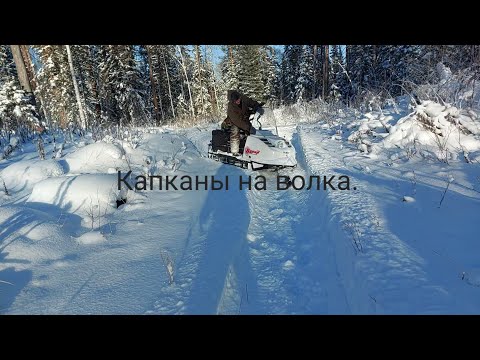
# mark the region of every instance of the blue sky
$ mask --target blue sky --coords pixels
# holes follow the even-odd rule
[[[219,45],[215,45],[213,46],[213,50],[214,60],[217,65],[221,59],[224,55],[223,51],[221,50],[221,46]],[[283,50],[283,46],[285,45],[272,45],[280,54]]]
[[[221,46],[219,45],[215,45],[213,46],[213,50],[214,60],[215,64],[218,64],[221,59],[224,55],[223,51],[221,50]],[[278,55],[280,55],[283,51],[284,45],[272,45],[276,50]],[[345,53],[345,45],[341,45],[341,49],[343,53],[344,55]]]

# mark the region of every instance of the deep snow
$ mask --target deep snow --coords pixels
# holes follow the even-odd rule
[[[4,195],[0,179],[0,312],[8,314],[30,313],[107,314],[392,314],[480,313],[480,263],[478,259],[478,243],[480,203],[480,172],[478,160],[478,117],[428,102],[415,109],[392,109],[358,115],[340,114],[327,121],[314,122],[313,114],[303,114],[310,124],[301,124],[298,117],[276,122],[279,133],[296,147],[298,166],[294,169],[260,173],[267,178],[267,190],[240,190],[233,186],[227,191],[183,190],[128,191],[116,189],[116,172],[132,170],[135,175],[144,174],[207,176],[236,178],[259,173],[221,164],[206,158],[207,145],[213,125],[181,130],[164,128],[147,130],[136,142],[107,139],[96,143],[88,136],[73,144],[66,141],[63,158],[39,161],[32,144],[25,145],[8,159],[0,161],[0,174],[11,194]],[[329,176],[348,175],[355,190],[276,190],[276,176],[280,175]],[[421,113],[426,113],[437,130],[455,134],[442,153],[422,135],[424,129],[408,132],[417,125]],[[46,143],[47,157],[52,158],[53,145]],[[455,121],[469,131],[456,133]],[[265,123],[275,132],[271,114]],[[458,147],[455,136],[468,146]],[[128,201],[117,209],[119,198]]]

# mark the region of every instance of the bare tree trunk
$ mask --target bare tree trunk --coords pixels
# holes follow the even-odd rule
[[[195,45],[196,55],[196,59],[198,70],[199,81],[200,87],[200,91],[201,93],[202,85],[202,75],[200,59],[200,54],[199,45]],[[203,96],[201,96],[202,112],[203,114],[203,109],[205,109],[204,103]]]
[[[152,93],[152,98],[154,106],[154,115],[156,127],[160,125],[159,111],[157,95],[156,91],[156,87],[153,75],[153,70],[151,58],[151,49],[148,45],[147,47],[146,45],[149,68],[149,73],[151,85]]]
[[[160,109],[162,121],[164,122],[165,120],[165,112],[163,106],[163,102],[161,94],[159,92],[158,96]],[[161,86],[160,89],[161,91]]]
[[[220,114],[220,106],[218,97],[218,93],[216,84],[216,80],[214,78],[213,87],[214,93],[216,106],[217,110],[217,113]],[[215,76],[214,74],[213,76]]]
[[[192,116],[195,117],[195,112],[194,108],[193,101],[190,84],[186,68],[184,59],[183,54],[180,47],[177,44],[181,59],[181,65],[184,72],[185,80],[186,78],[187,88],[189,93]]]
[[[230,64],[232,65],[234,64],[233,57],[233,51],[232,46],[229,45],[228,48],[228,53]]]
[[[80,116],[82,129],[86,129],[87,127],[87,123],[82,103],[81,102],[80,94],[77,81],[75,75],[72,58],[71,54],[70,47],[69,45],[65,45],[66,47],[69,65],[71,73],[73,83],[74,87],[77,104],[79,110],[79,114]]]
[[[171,106],[172,112],[174,119],[176,118],[174,105],[171,91],[171,87],[169,78],[169,74],[165,58],[165,54],[166,53],[162,52],[162,56],[165,70],[167,81],[167,83],[169,95]]]
[[[20,45],[20,50],[22,55],[23,61],[25,65],[29,82],[30,86],[31,84],[32,91],[35,91],[36,87],[35,75],[32,62],[31,59],[28,49],[28,45]]]
[[[29,51],[29,45],[20,45],[20,49],[21,53],[26,69],[28,78],[32,91],[35,95],[33,99],[35,102],[35,106],[38,113],[42,111],[45,119],[47,119],[47,114],[45,109],[43,105],[43,100],[42,95],[38,91],[36,92],[37,85],[35,75],[35,73],[31,57]],[[39,102],[35,101],[37,96],[38,98]]]
[[[313,62],[313,77],[314,81],[313,92],[313,98],[316,98],[317,94],[317,80],[318,82],[317,75],[317,59],[318,49],[318,45],[314,45],[313,50],[314,57]]]
[[[95,101],[95,120],[99,121],[101,119],[102,109],[101,102],[99,97],[98,82],[99,81],[98,76],[94,77],[93,74],[95,73],[92,62],[87,62],[86,67],[87,70],[90,75],[89,77],[89,81],[92,95]],[[91,49],[89,49],[89,50],[91,54]]]
[[[324,49],[324,55],[325,55],[323,67],[323,77],[322,96],[323,100],[325,101],[328,94],[328,85],[329,65],[329,45],[325,45]]]
[[[21,45],[10,45],[13,57],[16,67],[20,84],[25,92],[30,93],[32,93],[32,89],[29,80],[26,67],[21,53],[20,46]]]
[[[216,103],[217,113],[220,114],[220,110],[218,98],[218,94],[217,90],[215,74],[213,66],[213,55],[212,48],[209,48],[210,60],[210,64],[212,64],[210,70],[213,77],[213,92],[215,103]]]

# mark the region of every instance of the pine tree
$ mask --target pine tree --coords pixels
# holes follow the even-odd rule
[[[213,56],[213,46],[206,46],[205,66],[206,74],[206,80],[207,86],[210,96],[212,103],[212,114],[217,115],[220,113],[221,101],[219,98],[220,94],[219,91],[220,89],[219,82],[216,76],[213,63],[214,63]]]
[[[298,68],[298,77],[295,86],[295,93],[294,97],[295,101],[300,102],[305,101],[309,101],[313,98],[314,84],[314,60],[313,47],[309,45],[302,45],[301,50]]]
[[[230,90],[239,89],[239,81],[240,63],[238,54],[239,46],[229,45],[223,48],[225,55],[221,62],[221,66],[222,80],[225,86],[226,90]]]
[[[162,88],[160,84],[161,76],[160,76],[162,67],[160,63],[158,46],[154,45],[145,46],[146,63],[148,64],[149,86],[147,87],[147,91],[150,95],[152,100],[153,108],[150,112],[152,118],[154,119],[155,125],[159,126],[161,121],[165,121],[165,113],[162,100]]]
[[[102,111],[101,106],[101,102],[99,96],[99,80],[100,50],[98,46],[94,45],[72,45],[71,47],[72,57],[78,84],[81,95],[81,100],[83,104],[89,124],[95,125],[100,123]]]
[[[171,45],[147,45],[145,48],[148,54],[149,76],[149,86],[150,96],[147,97],[152,99],[154,111],[152,116],[160,118],[163,122],[169,119],[174,119],[176,116],[175,104],[180,93],[182,93],[181,87],[182,77],[182,71],[175,57],[175,46]]]
[[[1,127],[7,130],[16,130],[20,125],[39,126],[39,118],[34,105],[31,103],[31,99],[19,85],[17,81],[13,79],[0,84],[0,127]]]
[[[166,81],[166,86],[168,97],[168,102],[170,105],[171,115],[175,120],[176,114],[174,103],[175,99],[178,95],[182,93],[181,86],[182,73],[178,63],[175,59],[175,45],[164,45],[162,49],[160,57],[161,57],[161,64],[163,64],[163,70],[165,75]]]
[[[346,65],[348,74],[351,81],[350,86],[346,95],[349,103],[363,90],[367,87],[370,80],[369,78],[370,58],[369,45],[365,46],[359,45],[346,45]]]
[[[200,46],[196,44],[195,49],[195,61],[193,66],[192,85],[192,89],[194,101],[195,111],[198,116],[204,117],[211,114],[212,110],[212,100],[209,92],[208,85],[208,76],[207,72],[203,58],[201,54]]]
[[[35,92],[42,95],[43,101],[42,105],[47,115],[47,121],[56,123],[63,127],[72,124],[79,124],[79,115],[74,93],[74,89],[65,46],[59,45],[35,45],[34,47],[38,52],[41,63],[41,67],[36,74],[37,87]]]
[[[342,51],[340,45],[332,45],[331,57],[330,74],[330,90],[329,97],[335,101],[340,101],[343,97],[344,91],[348,84],[348,80],[344,71],[345,67]]]
[[[191,115],[190,108],[189,104],[187,103],[183,94],[179,94],[176,100],[176,111],[180,119],[184,119],[189,117]]]
[[[281,80],[283,91],[283,100],[288,104],[294,103],[296,100],[295,86],[299,77],[300,61],[301,63],[302,45],[285,45],[281,65],[281,69],[282,73]]]
[[[193,101],[192,86],[191,82],[192,76],[192,62],[186,46],[178,45],[176,47],[175,58],[179,66],[180,73],[181,75],[178,79],[181,86],[181,93],[186,103],[188,100],[190,110],[190,114],[193,119],[196,116],[195,111],[195,107]],[[179,104],[184,102],[180,101]]]
[[[0,85],[11,80],[16,77],[16,71],[15,66],[12,54],[9,45],[0,45]]]
[[[101,107],[106,110],[103,115],[108,121],[112,121],[121,126],[126,125],[131,125],[135,126],[145,124],[147,120],[145,107],[146,89],[146,85],[142,80],[141,75],[134,58],[134,49],[132,45],[107,45],[102,47],[102,60],[99,65],[100,69],[100,75],[102,86],[100,96],[105,104]]]
[[[244,94],[254,99],[263,99],[263,90],[262,74],[261,51],[261,46],[257,45],[243,45],[239,46],[238,53],[239,69],[238,73],[239,83],[238,89]]]
[[[325,52],[325,45],[313,45],[313,52],[314,62],[313,66],[314,80],[314,93],[313,97],[315,98],[320,97],[323,92],[323,74],[324,70]]]
[[[261,47],[261,63],[262,77],[263,91],[261,99],[268,100],[272,102],[276,101],[277,97],[275,89],[277,82],[278,71],[277,70],[278,66],[276,58],[276,54],[275,49],[271,46],[266,45]]]

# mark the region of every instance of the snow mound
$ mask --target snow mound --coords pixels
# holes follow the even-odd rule
[[[403,149],[408,157],[417,153],[422,154],[426,151],[435,154],[440,159],[456,158],[458,153],[463,153],[463,156],[477,156],[471,152],[480,151],[480,120],[478,114],[471,110],[464,110],[448,104],[442,104],[432,101],[424,101],[416,106],[413,112],[403,117],[398,116],[398,112],[394,111],[366,113],[359,119],[346,124],[346,132],[351,131],[348,137],[348,141],[355,144],[360,151],[373,155],[377,155],[385,149]]]
[[[468,112],[460,110],[453,106],[443,105],[430,101],[424,101],[422,104],[418,105],[413,113],[399,120],[396,125],[391,128],[389,135],[384,138],[383,145],[387,148],[391,148],[398,147],[402,148],[415,147],[416,144],[420,144],[426,147],[443,151],[448,150],[449,152],[466,151],[468,152],[480,150],[480,141],[476,135],[480,134],[480,129],[478,120]]]
[[[85,174],[76,176],[53,178],[44,180],[36,184],[27,202],[33,202],[44,203],[54,205],[69,213],[75,213],[81,216],[88,217],[92,216],[99,217],[112,213],[117,207],[117,200],[126,198],[128,189],[124,188],[118,190],[117,183],[118,179],[117,175],[105,174]]]
[[[104,236],[101,232],[97,231],[92,231],[86,233],[82,235],[76,239],[78,243],[87,245],[101,243],[105,241],[106,240]]]
[[[135,170],[139,170],[143,173],[156,174],[163,172],[170,171],[174,172],[178,170],[182,171],[192,164],[196,164],[200,155],[199,151],[195,147],[189,139],[182,135],[165,133],[158,134],[144,134],[142,142],[136,149],[125,147],[125,150],[129,157],[130,162]]]
[[[30,189],[37,183],[48,178],[64,175],[63,167],[54,159],[41,161],[37,160],[28,160],[16,162],[6,168],[0,173],[0,177],[4,179],[8,192],[17,192],[26,189]]]
[[[57,219],[46,212],[35,210],[22,205],[8,205],[0,207],[0,240],[3,240],[3,244],[9,244],[7,252],[1,254],[6,256],[4,261],[0,261],[0,272],[3,267],[9,267],[8,262],[22,263],[19,259],[24,260],[24,263],[45,264],[45,260],[62,258],[67,253],[74,249],[74,243],[70,240],[70,236],[57,223]]]
[[[113,143],[98,142],[93,144],[87,145],[73,153],[68,155],[64,158],[69,167],[69,172],[77,174],[82,173],[105,173],[110,168],[114,168],[120,170],[125,170],[129,167],[123,157],[123,152],[121,148]]]

